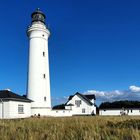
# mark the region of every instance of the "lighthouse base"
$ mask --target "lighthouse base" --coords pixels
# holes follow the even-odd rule
[[[32,102],[34,103],[31,103],[31,115],[34,116],[50,116],[51,108],[52,107],[50,107],[46,104],[36,103]]]
[[[31,108],[31,115],[34,116],[50,116],[51,110],[51,108]]]

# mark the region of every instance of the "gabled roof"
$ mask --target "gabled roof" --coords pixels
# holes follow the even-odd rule
[[[65,104],[59,104],[61,105],[56,105],[51,109],[56,110],[62,110],[63,109],[64,111],[65,107]]]
[[[66,104],[76,95],[80,96],[82,98],[87,101],[90,105],[93,105],[93,103],[89,100],[94,99],[95,99],[95,95],[84,95],[80,93],[77,92],[73,95],[69,96],[68,101],[67,100]]]
[[[2,100],[3,101],[7,101],[11,100],[16,101],[28,102],[32,102],[32,101],[24,96],[21,96],[8,90],[0,90],[0,102]]]
[[[96,100],[95,95],[93,94],[88,94],[83,96],[85,96],[85,97],[91,100],[93,99]]]
[[[87,99],[92,100],[92,99],[96,100],[95,95],[93,94],[88,94],[84,95],[80,93],[76,92],[76,94],[72,95],[69,96],[68,100],[71,100],[73,97],[74,96],[77,94],[81,94],[81,95],[86,97]]]
[[[102,103],[99,107],[99,109],[111,109],[126,108],[140,108],[140,102],[138,101],[130,101],[126,100],[124,101],[120,101],[110,102],[106,102]]]

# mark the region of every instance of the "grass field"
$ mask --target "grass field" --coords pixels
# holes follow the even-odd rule
[[[0,120],[0,140],[140,140],[140,117],[131,117],[127,116],[119,117],[112,117],[90,116],[86,116],[84,117],[78,117],[56,118],[32,118],[28,119],[8,120]]]

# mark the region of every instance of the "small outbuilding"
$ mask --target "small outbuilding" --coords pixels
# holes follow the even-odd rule
[[[32,102],[31,100],[12,92],[9,90],[1,90],[0,93],[0,119],[4,119],[19,118],[26,118],[31,116],[31,102]]]
[[[110,115],[114,116],[127,115],[132,115],[130,116],[136,115],[140,115],[140,102],[138,101],[129,101],[125,100],[127,101],[120,101],[110,102],[106,102],[102,103],[99,107],[99,115],[108,116],[112,116]]]

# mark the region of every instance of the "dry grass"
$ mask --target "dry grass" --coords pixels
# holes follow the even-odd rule
[[[56,118],[32,118],[28,119],[8,120],[0,120],[0,140],[140,140],[140,118],[138,117],[131,117],[127,116],[121,117],[112,117],[90,116],[87,116],[83,117],[78,117]]]

